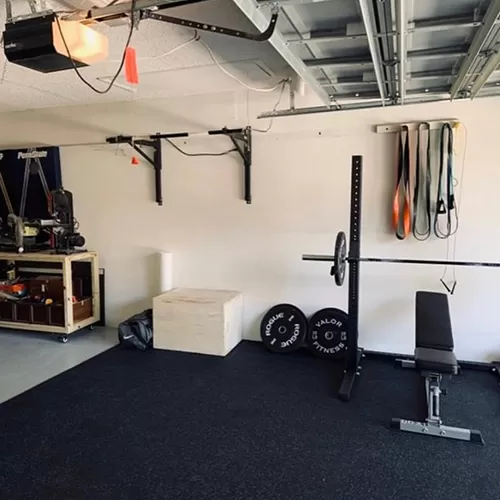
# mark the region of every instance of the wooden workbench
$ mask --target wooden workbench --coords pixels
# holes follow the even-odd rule
[[[66,342],[71,333],[94,324],[100,320],[99,263],[97,253],[92,251],[79,252],[71,254],[57,254],[50,251],[29,253],[0,252],[0,261],[4,261],[18,263],[23,262],[31,266],[45,263],[60,264],[54,268],[55,272],[62,273],[64,293],[63,297],[64,319],[64,325],[60,326],[49,324],[37,324],[26,322],[0,320],[0,328],[12,328],[18,330],[40,331],[50,333],[59,333],[59,341]],[[91,278],[91,289],[92,311],[91,316],[80,321],[74,321],[73,310],[73,281],[72,262],[90,262]]]

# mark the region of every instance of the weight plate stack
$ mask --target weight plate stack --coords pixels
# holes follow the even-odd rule
[[[347,349],[347,338],[348,316],[346,312],[336,308],[325,308],[315,313],[309,320],[309,328],[307,338],[307,345],[314,355],[322,358],[337,359],[344,357]]]
[[[268,350],[279,353],[287,353],[292,352],[300,348],[304,343],[308,329],[308,324],[307,319],[303,312],[297,307],[291,304],[278,304],[270,309],[264,316],[262,320],[260,329],[262,341]]]

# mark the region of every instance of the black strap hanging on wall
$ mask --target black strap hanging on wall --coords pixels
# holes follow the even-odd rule
[[[436,204],[436,211],[434,217],[434,235],[442,240],[454,235],[458,228],[458,217],[455,204],[454,192],[453,151],[453,129],[449,123],[445,123],[441,128],[440,139],[438,185]],[[440,216],[446,215],[446,229],[440,228]]]
[[[398,167],[397,180],[395,193],[393,201],[393,226],[396,236],[400,240],[404,239],[409,235],[411,223],[410,212],[410,190],[409,183],[410,171],[409,132],[408,126],[404,125],[401,130],[399,137],[399,144]]]
[[[413,201],[413,212],[412,229],[414,237],[420,241],[424,241],[429,238],[432,230],[431,199],[431,184],[432,180],[431,169],[431,143],[430,124],[426,122],[419,124],[417,133],[416,162],[415,181]]]

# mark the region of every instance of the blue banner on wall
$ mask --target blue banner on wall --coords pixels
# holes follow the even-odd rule
[[[62,181],[59,147],[49,147],[47,148],[4,150],[0,151],[0,169],[13,210],[16,215],[20,215],[24,204],[24,217],[29,220],[39,218],[49,218],[49,212],[46,191],[62,188]],[[3,192],[0,192],[0,216],[5,221],[9,212],[8,204],[5,199]],[[23,188],[26,184],[25,194],[23,198]]]

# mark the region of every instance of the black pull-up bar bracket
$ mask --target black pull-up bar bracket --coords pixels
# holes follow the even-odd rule
[[[135,138],[132,136],[121,135],[107,138],[106,142],[110,144],[128,144],[149,163],[153,166],[155,174],[155,195],[156,201],[160,207],[163,203],[162,194],[162,150],[161,139],[188,137],[191,135],[185,131],[179,133],[158,133],[150,136],[146,139]],[[205,133],[210,136],[217,135],[225,135],[229,137],[243,160],[244,174],[244,199],[247,204],[251,204],[252,199],[251,186],[251,170],[252,162],[251,127],[232,129],[224,128],[217,130],[211,130]],[[150,147],[153,151],[152,157],[143,150]]]
[[[251,204],[252,200],[251,183],[252,150],[251,145],[251,127],[246,127],[245,129],[241,130],[222,129],[222,132],[229,136],[240,155],[243,161],[244,169],[244,198],[247,204]]]
[[[112,137],[106,138],[106,142],[112,144],[128,144],[148,162],[153,166],[155,174],[155,200],[157,204],[161,206],[163,204],[162,193],[162,150],[161,139],[157,138],[153,139],[135,139],[131,136],[121,136]],[[153,157],[149,156],[143,149],[144,147],[153,148]]]

